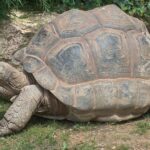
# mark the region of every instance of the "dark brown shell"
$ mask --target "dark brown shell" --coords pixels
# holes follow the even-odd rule
[[[33,38],[26,51],[26,57],[23,62],[24,69],[29,73],[32,73],[36,80],[41,86],[54,94],[60,101],[69,106],[82,110],[105,110],[109,109],[114,110],[125,109],[129,106],[131,107],[141,108],[140,100],[143,100],[142,108],[148,105],[150,97],[149,90],[150,92],[150,81],[148,80],[150,77],[150,36],[144,24],[137,19],[126,14],[114,5],[109,5],[104,7],[94,9],[90,11],[83,11],[74,9],[64,13],[59,16],[54,20],[40,29],[40,30]],[[145,98],[136,96],[144,94]]]

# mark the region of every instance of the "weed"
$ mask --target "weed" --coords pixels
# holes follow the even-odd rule
[[[68,148],[69,136],[69,132],[63,131],[61,137],[62,142],[63,140],[62,149],[63,150],[67,150]]]
[[[104,1],[100,0],[31,0],[33,1],[25,0],[1,0],[0,3],[0,18],[2,18],[6,17],[7,14],[10,13],[12,9],[21,9],[27,11],[44,11],[49,12],[53,11],[62,12],[70,9],[73,8],[86,9],[84,10],[90,9],[101,6],[114,3],[114,4],[118,5],[121,9],[125,11],[131,15],[145,19],[148,23],[150,20],[150,1],[146,0],[108,0]]]
[[[142,121],[140,123],[139,121],[136,125],[136,129],[135,132],[141,135],[145,134],[149,129],[150,131],[150,122]]]
[[[84,142],[86,143],[83,143],[75,147],[74,150],[95,150],[96,149],[95,144],[95,142],[88,143]]]
[[[80,131],[78,130],[82,131],[86,131],[91,130],[95,128],[96,128],[97,125],[101,125],[98,123],[93,123],[87,122],[89,123],[75,123],[73,127],[74,132],[75,131]]]
[[[115,149],[117,150],[129,150],[129,146],[127,145],[122,144]]]

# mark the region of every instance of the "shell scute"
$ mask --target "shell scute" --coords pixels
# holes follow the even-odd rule
[[[94,85],[93,83],[93,87],[95,94],[95,109],[99,109],[103,110],[105,109],[109,110],[115,107],[114,104],[115,106],[115,100],[117,96],[117,90],[115,86],[114,87],[111,80],[106,81],[106,80],[104,81],[95,83]]]
[[[86,33],[90,32],[94,30],[100,26],[97,20],[90,13],[83,11],[74,9],[64,13],[61,15],[55,20],[54,21],[55,26],[57,26],[57,29],[61,37],[66,38],[71,37],[75,37],[80,36]]]
[[[25,60],[24,58],[23,66],[25,70],[29,73],[33,73],[38,70],[42,68],[43,68],[44,64],[39,58],[31,56],[26,56]]]
[[[28,54],[37,56],[42,59],[44,58],[47,53],[52,47],[53,46],[59,41],[59,36],[58,38],[57,32],[56,34],[53,28],[53,25],[50,23],[48,23],[48,24],[42,27],[33,38],[30,43],[29,46],[28,46],[26,51]]]
[[[95,105],[94,107],[94,92],[93,87],[89,84],[85,85],[81,85],[75,88],[75,98],[73,106],[76,108],[80,109],[81,110],[90,110],[94,109]]]
[[[46,89],[50,91],[54,89],[56,87],[57,83],[57,78],[56,77],[50,69],[50,67],[49,69],[46,65],[38,71],[34,72],[33,75],[38,83],[44,87]]]
[[[113,5],[109,5],[107,6],[106,6],[102,8],[97,8],[91,11],[97,18],[102,26],[108,28],[112,28],[125,31],[134,30],[136,29],[136,26],[139,30],[139,27],[135,25],[135,20],[132,20],[131,17],[130,17],[119,8],[117,6]]]
[[[150,81],[148,80],[149,81],[145,80],[147,81],[142,80],[144,81],[138,81],[139,92],[138,95],[139,97],[138,98],[137,107],[140,108],[142,107],[143,108],[147,107],[148,109],[150,105],[149,98],[150,100],[150,91],[149,93],[150,89]]]
[[[129,32],[128,35],[128,46],[129,44],[131,51],[132,49],[131,57],[132,59],[133,77],[144,78],[149,79],[150,75],[150,35],[147,33],[146,35],[145,32],[139,32],[141,33],[135,32]],[[131,41],[133,42],[130,42]]]
[[[50,91],[55,95],[57,96],[57,97],[62,103],[67,105],[68,106],[72,107],[74,102],[74,87],[66,87],[59,85],[61,86],[58,86],[54,91]]]
[[[129,50],[127,44],[126,38],[124,33],[113,29],[110,29],[104,30],[99,29],[86,35],[85,37],[92,47],[93,55],[95,62],[96,67],[99,78],[112,78],[121,77],[130,76],[131,72],[130,67],[130,63]]]
[[[58,47],[59,52],[53,55],[51,55],[51,53],[48,54],[46,60],[47,65],[51,68],[58,78],[64,82],[71,84],[75,84],[80,83],[86,81],[94,80],[95,78],[95,74],[93,70],[89,61],[88,62],[89,57],[88,53],[86,51],[88,48],[84,42],[74,39],[74,43],[72,43],[69,39],[65,44]],[[57,47],[56,50],[57,52]]]

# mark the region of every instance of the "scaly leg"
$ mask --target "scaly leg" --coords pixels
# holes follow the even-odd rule
[[[9,99],[13,97],[15,94],[12,90],[9,90],[2,87],[0,87],[0,99],[1,97],[4,98],[9,98]]]
[[[10,98],[10,96],[13,96],[19,93],[22,87],[23,88],[25,86],[30,84],[28,79],[26,75],[22,72],[19,71],[7,63],[3,62],[0,62],[0,96],[5,96],[5,98]]]
[[[22,87],[23,87],[29,84],[29,80],[28,80],[26,75],[22,72],[18,71],[18,70],[7,63],[3,62],[0,62],[0,84],[1,84],[0,86],[8,88],[8,87],[14,90],[15,91],[20,91]]]
[[[21,92],[18,97],[17,96],[14,102],[7,111],[3,118],[0,122],[0,136],[2,136],[10,134],[14,132],[21,131],[19,130],[23,129],[30,119],[34,113],[41,100],[43,96],[43,92],[40,87],[39,87],[35,85],[30,85],[23,88],[22,88]]]

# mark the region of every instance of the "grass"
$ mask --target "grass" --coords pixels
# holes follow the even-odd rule
[[[68,149],[69,137],[69,132],[65,131],[63,131],[61,135],[62,145],[62,150],[67,150]]]
[[[59,144],[56,139],[55,134],[58,128],[56,127],[54,122],[52,121],[47,121],[46,123],[42,124],[34,124],[34,123],[33,119],[32,121],[26,129],[19,133],[18,134],[3,138],[0,140],[0,144],[1,150],[7,149],[18,150],[29,150],[38,149],[42,150],[51,149],[55,149],[55,148],[59,149],[57,145]],[[36,119],[37,121],[37,118],[33,118]],[[32,127],[29,126],[33,125],[32,126]],[[61,128],[60,126],[59,128]]]
[[[92,124],[94,123],[87,122],[89,123],[77,123],[73,125],[72,129],[75,131],[82,131],[86,132],[88,130],[92,130],[97,127],[95,126],[97,125],[101,125],[97,123]]]
[[[58,127],[59,128],[60,128],[59,124],[56,125],[55,121],[52,121],[39,118],[37,120],[37,117],[33,117],[31,122],[29,122],[29,123],[26,129],[25,129],[21,132],[15,135],[13,135],[6,137],[0,139],[0,149],[3,150],[11,149],[12,150],[24,150],[41,149],[46,149],[48,148],[53,149],[55,146],[57,142],[54,135]],[[4,114],[5,110],[9,107],[9,103],[7,103],[3,100],[1,100],[0,105],[0,118],[1,116],[1,119]]]
[[[141,121],[136,124],[136,128],[135,133],[137,133],[141,135],[146,134],[149,130],[150,132],[150,122],[142,121]]]
[[[0,141],[0,145],[2,150],[6,149],[19,150],[26,150],[39,149],[43,150],[48,149],[54,149],[57,143],[56,139],[55,138],[55,133],[57,129],[54,122],[49,122],[42,124],[38,123],[34,124],[37,120],[37,118],[34,118],[27,128],[21,132],[15,135],[12,135],[8,137],[2,138]],[[32,127],[29,126],[33,125],[32,126]]]
[[[121,145],[116,148],[116,150],[129,150],[130,149],[128,145],[121,144]]]
[[[7,102],[7,100],[0,98],[0,118],[2,118],[4,114],[4,113],[8,108],[10,105],[11,104]]]
[[[79,145],[78,145],[73,149],[76,150],[96,150],[95,143],[94,142],[88,143],[84,142],[86,143],[83,143]]]

